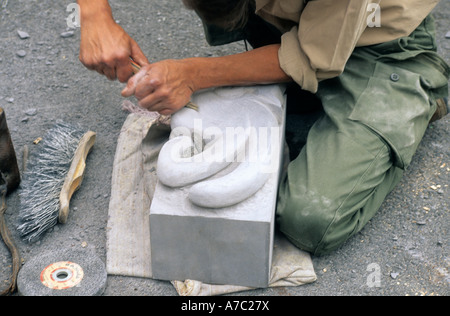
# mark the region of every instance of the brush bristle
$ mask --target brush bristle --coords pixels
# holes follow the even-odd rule
[[[75,152],[80,140],[84,134],[78,126],[74,126],[63,123],[58,123],[52,128],[38,145],[39,147],[36,152],[31,154],[27,165],[27,170],[24,174],[19,194],[20,198],[20,207],[18,231],[23,239],[29,242],[34,242],[40,239],[44,233],[57,224],[59,212],[59,196]]]

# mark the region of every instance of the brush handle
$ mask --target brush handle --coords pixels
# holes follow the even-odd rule
[[[68,218],[69,212],[70,201],[74,192],[80,188],[83,179],[86,166],[86,159],[89,153],[95,142],[96,138],[96,133],[89,131],[82,137],[74,154],[74,157],[72,162],[68,173],[66,177],[60,194],[60,208],[58,221],[62,224],[66,223]]]

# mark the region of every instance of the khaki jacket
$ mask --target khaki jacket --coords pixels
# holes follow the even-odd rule
[[[279,57],[281,68],[306,91],[317,92],[319,81],[340,75],[355,47],[377,44],[393,40],[411,34],[441,0],[256,0],[256,13],[264,19],[279,28],[283,33]]]

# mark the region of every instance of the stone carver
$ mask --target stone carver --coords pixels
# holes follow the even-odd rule
[[[166,115],[176,113],[188,103],[195,92],[215,87],[287,84],[287,116],[292,120],[305,116],[306,110],[318,113],[302,144],[286,137],[292,159],[280,184],[276,209],[278,229],[296,246],[317,255],[328,253],[336,249],[365,226],[377,212],[388,195],[399,183],[422,139],[430,121],[444,116],[447,112],[448,81],[450,68],[437,52],[434,21],[431,13],[440,0],[183,0],[184,4],[198,14],[203,23],[207,41],[213,46],[243,40],[251,46],[251,50],[228,56],[149,61],[138,45],[115,20],[107,0],[78,0],[81,10],[81,39],[80,60],[88,68],[97,71],[110,79],[128,83],[122,93],[124,97],[136,97],[143,108]],[[134,77],[130,58],[142,68]],[[264,113],[265,108],[253,110],[255,117]],[[216,120],[227,120],[217,111]]]

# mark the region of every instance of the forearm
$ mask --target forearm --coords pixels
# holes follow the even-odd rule
[[[192,58],[177,60],[167,60],[145,65],[136,75],[129,79],[127,86],[122,92],[122,96],[127,97],[134,95],[139,101],[140,106],[149,110],[158,112],[163,115],[171,115],[186,105],[189,101],[193,93],[199,90],[216,87],[235,86],[243,86],[289,82],[293,80],[286,75],[279,65],[278,52],[280,45],[271,45],[243,53],[224,57],[204,58]]]
[[[78,5],[80,6],[81,12],[81,19],[95,19],[101,18],[105,17],[112,18],[112,11],[110,6],[107,0],[77,0]]]
[[[201,58],[189,58],[182,61],[188,69],[192,84],[192,90],[195,91],[208,88],[226,86],[245,86],[259,84],[267,84],[289,82],[293,80],[280,68],[278,57],[278,52],[280,45],[270,45],[247,52],[223,57]]]

